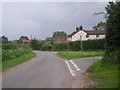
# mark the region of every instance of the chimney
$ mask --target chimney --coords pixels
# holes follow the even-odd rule
[[[79,29],[82,30],[83,30],[83,27],[81,25]]]
[[[76,27],[76,31],[79,31],[79,29],[80,28]]]

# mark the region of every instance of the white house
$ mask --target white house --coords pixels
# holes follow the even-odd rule
[[[73,41],[80,40],[80,38],[81,36],[82,40],[95,39],[100,39],[105,38],[105,34],[104,30],[83,30],[82,26],[81,25],[79,29],[78,27],[75,29],[77,30],[67,36],[68,37],[68,41]]]

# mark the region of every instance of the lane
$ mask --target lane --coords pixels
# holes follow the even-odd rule
[[[69,60],[64,60],[55,55],[56,52],[47,52],[35,51],[37,55],[37,57],[32,60],[29,61],[24,64],[21,65],[17,67],[12,71],[5,75],[2,79],[2,87],[5,88],[68,88],[73,87],[72,82],[74,83],[74,82],[78,84],[81,88],[83,86],[84,80],[84,76],[85,75],[81,76],[84,70],[85,72],[89,66],[93,64],[92,63],[102,58],[103,57],[94,57],[84,58]],[[80,78],[80,81],[77,80],[79,80]],[[77,76],[77,79],[76,78]],[[79,84],[80,83],[82,84]]]
[[[3,88],[70,88],[70,74],[68,70],[67,66],[64,61],[64,60],[61,59],[54,54],[56,53],[44,52],[36,51],[37,57],[35,59],[28,62],[22,65],[18,68],[17,68],[13,71],[4,76],[2,80],[2,84]]]
[[[83,72],[87,70],[89,66],[90,66],[95,62],[102,59],[102,57],[100,56],[98,57],[89,57],[76,59],[72,59],[71,61],[76,65],[77,65],[77,69],[78,68]]]

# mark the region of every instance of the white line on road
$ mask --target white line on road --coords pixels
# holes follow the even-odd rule
[[[65,62],[67,65],[70,72],[72,76],[76,76],[74,72],[74,70],[73,72],[68,62],[66,60]]]
[[[77,70],[80,71],[80,69],[71,59],[70,61]]]

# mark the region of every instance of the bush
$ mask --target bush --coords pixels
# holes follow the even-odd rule
[[[104,56],[101,62],[102,62],[103,65],[110,63],[111,64],[116,64],[120,63],[120,59],[119,61],[120,57],[119,53],[120,55],[120,50],[118,50],[116,49],[115,51],[110,53],[109,56]]]
[[[42,44],[44,43],[40,43],[38,41],[35,45],[34,50],[41,50]]]
[[[47,43],[43,43],[41,49],[43,51],[51,51],[52,49],[52,45]]]

